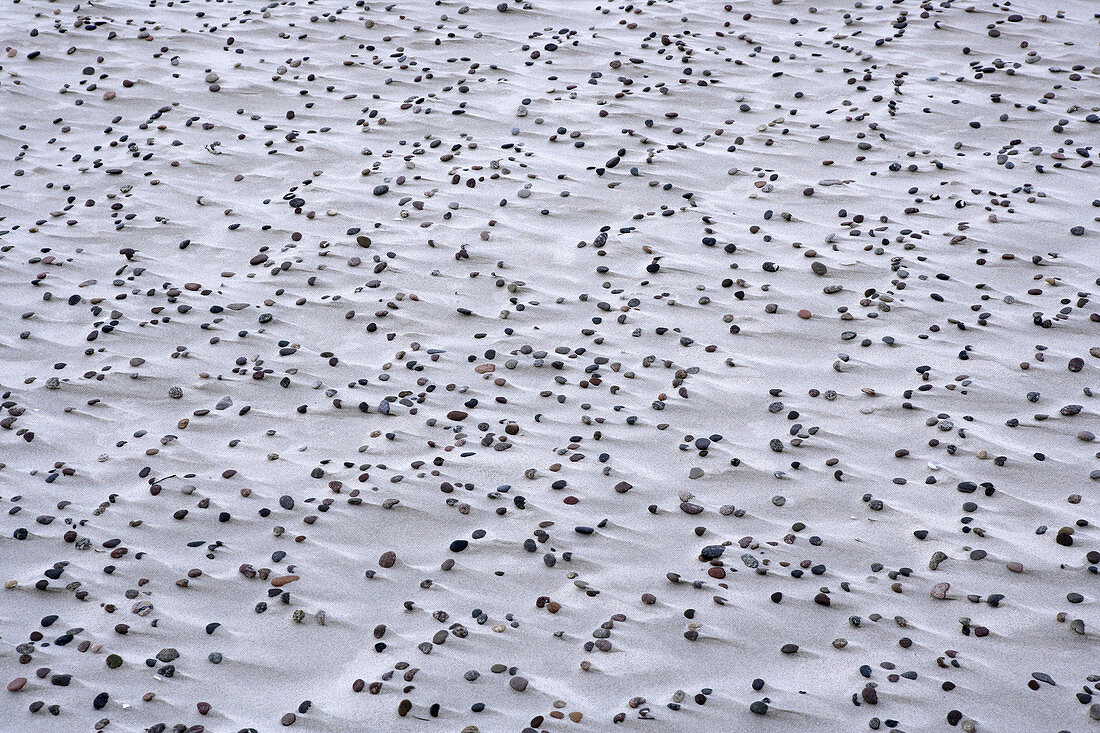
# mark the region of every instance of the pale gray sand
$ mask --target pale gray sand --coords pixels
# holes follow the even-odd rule
[[[1098,727],[1097,537],[1100,233],[1096,156],[1100,33],[1094,3],[809,2],[479,3],[20,2],[2,10],[0,79],[0,499],[8,510],[0,526],[1,727],[14,730],[231,730],[400,731],[635,730],[639,731],[1090,730]]]

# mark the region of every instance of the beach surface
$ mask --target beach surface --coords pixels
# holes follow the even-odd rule
[[[1100,174],[1100,9],[1095,2],[855,0],[355,2],[21,1],[0,9],[0,636],[0,729],[30,731],[703,731],[1100,731]]]

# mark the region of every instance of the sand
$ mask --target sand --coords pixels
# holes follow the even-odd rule
[[[570,731],[1094,730],[1100,725],[1097,598],[1100,375],[1100,181],[1094,168],[1100,131],[1100,32],[1094,3],[745,1],[395,3],[91,2],[70,5],[21,1],[0,13],[0,446],[0,683],[2,730]]]

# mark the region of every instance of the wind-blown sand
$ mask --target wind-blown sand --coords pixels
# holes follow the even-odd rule
[[[30,2],[0,9],[0,265],[0,637],[0,730],[585,731],[1097,730],[1100,725],[1098,418],[1100,410],[1100,176],[1100,29],[1095,2],[737,1],[527,2]]]

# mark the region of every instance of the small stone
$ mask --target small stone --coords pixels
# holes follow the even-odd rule
[[[1057,686],[1054,680],[1049,674],[1042,672],[1033,672],[1032,677],[1036,680],[1049,684],[1052,686]]]
[[[721,545],[708,545],[701,550],[700,554],[702,558],[709,560],[721,557],[724,553],[725,547]]]
[[[528,681],[525,677],[516,676],[509,679],[509,686],[514,690],[520,692],[524,691],[528,685]]]
[[[929,570],[937,570],[940,563],[949,558],[943,551],[935,551],[933,554],[929,562]]]

